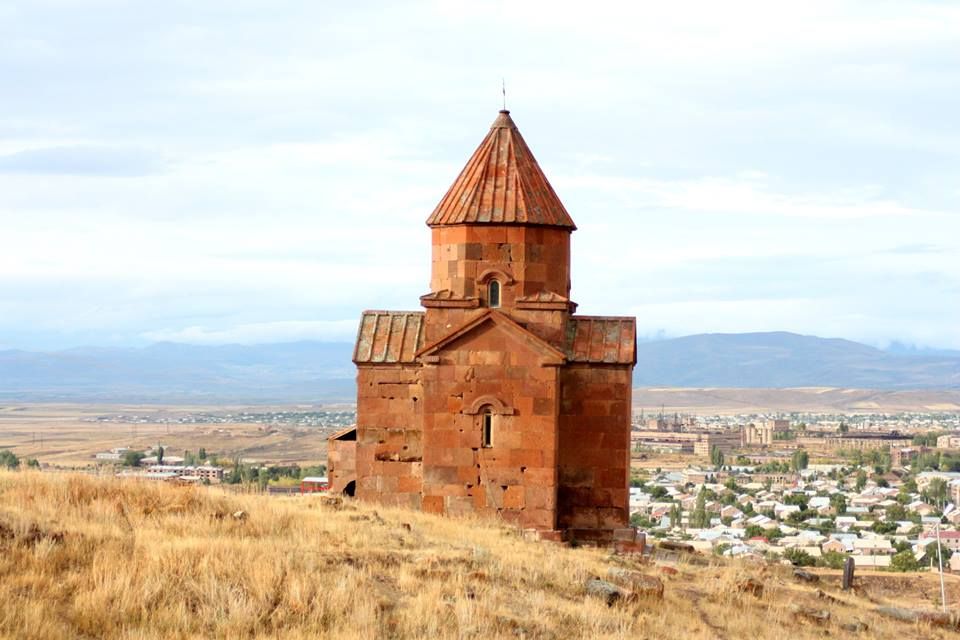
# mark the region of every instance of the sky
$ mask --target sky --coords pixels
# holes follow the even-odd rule
[[[573,296],[583,314],[636,315],[641,338],[711,332],[788,331],[885,345],[892,341],[930,348],[960,348],[960,4],[952,2],[480,2],[384,2],[0,0],[0,348],[52,350],[84,345],[135,346],[163,340],[208,344],[353,339],[361,309],[414,309],[429,286],[430,235],[424,223],[502,108],[501,84],[514,120],[578,227],[573,237]]]

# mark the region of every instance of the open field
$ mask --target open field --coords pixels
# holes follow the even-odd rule
[[[665,412],[696,413],[713,415],[776,412],[843,413],[960,412],[960,390],[883,391],[859,389],[845,389],[824,387],[782,389],[710,388],[635,388],[633,396],[634,411],[645,410],[649,413],[659,411],[662,405]]]
[[[497,523],[452,519],[352,502],[329,503],[316,496],[283,498],[225,494],[217,489],[36,472],[1,473],[0,478],[0,637],[7,638],[319,638],[687,638],[691,639],[855,637],[884,639],[956,637],[953,631],[887,619],[874,611],[877,606],[892,605],[931,609],[939,596],[934,575],[862,574],[854,593],[839,592],[839,576],[825,574],[817,586],[794,581],[788,568],[704,558],[698,565],[684,561],[643,564],[596,549],[569,549],[552,543],[528,541],[513,527]],[[586,594],[584,585],[591,576],[606,576],[610,567],[631,568],[664,581],[663,601],[651,595],[609,605]],[[948,601],[960,601],[960,580],[950,576]],[[796,607],[830,616],[819,622],[796,612]],[[747,593],[741,587],[751,577],[763,592]],[[868,627],[856,634],[844,628],[859,622]]]
[[[230,422],[176,424],[177,417],[204,412],[239,413],[242,407],[177,407],[125,405],[24,404],[0,406],[0,448],[9,448],[21,458],[37,458],[41,463],[64,467],[81,467],[94,464],[94,453],[117,447],[141,449],[162,443],[173,456],[185,450],[196,452],[201,446],[220,457],[232,458],[236,456],[246,459],[266,462],[315,464],[326,460],[326,437],[336,429]],[[97,417],[118,415],[141,418],[122,420],[98,421]],[[308,410],[316,407],[289,407],[285,410]],[[172,419],[174,423],[162,424],[155,420]],[[256,407],[255,411],[262,412],[270,408]]]

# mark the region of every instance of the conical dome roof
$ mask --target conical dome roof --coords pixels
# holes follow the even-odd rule
[[[501,224],[538,225],[576,229],[575,224],[546,178],[516,127],[507,110],[501,110],[489,132],[427,221],[428,226],[467,224]]]

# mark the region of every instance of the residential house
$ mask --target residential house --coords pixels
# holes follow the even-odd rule
[[[844,543],[839,540],[835,539],[830,539],[823,543],[821,547],[823,553],[832,552],[839,553],[843,553],[847,552],[847,548]]]
[[[960,531],[940,531],[939,536],[940,541],[944,548],[948,548],[953,552],[960,550]],[[926,546],[937,540],[937,533],[934,531],[924,531],[920,536],[919,541],[922,546]]]

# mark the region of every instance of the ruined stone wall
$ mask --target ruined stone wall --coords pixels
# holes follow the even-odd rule
[[[420,507],[423,451],[421,426],[423,399],[419,365],[373,365],[358,367],[357,383],[358,387],[356,459],[357,486],[356,495],[360,498],[398,506]]]
[[[357,440],[343,440],[329,439],[328,444],[328,471],[329,491],[333,493],[343,493],[348,483],[357,479],[356,464]]]
[[[609,531],[626,526],[629,520],[630,417],[632,378],[632,366],[573,364],[561,369],[561,392],[559,446],[558,526],[562,529],[571,529],[574,536],[590,537],[590,530],[604,529]]]
[[[425,400],[423,418],[424,455],[423,509],[434,513],[461,514],[471,512],[499,516],[525,527],[552,530],[556,528],[556,464],[559,369],[554,366],[542,366],[540,354],[502,328],[491,325],[480,327],[442,350],[434,362],[423,365],[422,381]],[[482,406],[489,406],[494,414],[493,446],[482,447]]]

